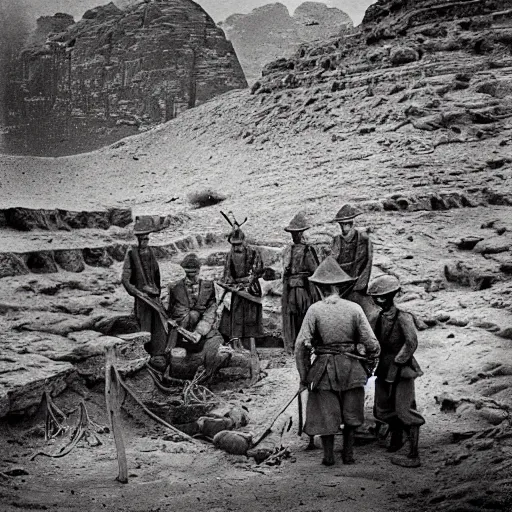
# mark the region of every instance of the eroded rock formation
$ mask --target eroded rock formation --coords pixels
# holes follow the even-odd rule
[[[233,44],[249,83],[256,81],[261,75],[261,71],[266,64],[277,58],[291,56],[300,44],[339,34],[353,27],[352,21],[347,14],[336,8],[329,8],[325,4],[317,2],[304,2],[295,11],[292,17],[286,6],[280,3],[275,3],[254,9],[250,14],[234,14],[220,24],[229,39]]]
[[[63,14],[40,18],[37,29],[25,47],[15,71],[10,77],[6,102],[11,121],[25,123],[50,116],[67,118],[99,120],[112,123],[138,126],[158,123],[174,118],[179,112],[197,105],[228,90],[246,87],[246,82],[232,46],[225,38],[223,33],[201,7],[190,0],[164,0],[156,2],[137,4],[122,10],[112,3],[86,11],[81,20],[75,23],[71,16]]]

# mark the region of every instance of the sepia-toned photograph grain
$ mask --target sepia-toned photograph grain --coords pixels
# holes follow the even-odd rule
[[[0,512],[512,512],[512,0],[0,0]]]

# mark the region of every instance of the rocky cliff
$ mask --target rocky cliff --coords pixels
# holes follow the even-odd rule
[[[6,102],[12,122],[24,123],[51,116],[97,120],[113,123],[141,126],[169,120],[185,109],[193,107],[229,90],[246,87],[246,81],[232,46],[225,38],[223,33],[201,7],[190,0],[163,0],[158,2],[141,3],[122,10],[112,3],[86,11],[81,20],[75,23],[71,16],[62,14],[39,18],[37,28],[30,38],[9,81]]]
[[[298,7],[292,17],[285,5],[278,3],[271,4],[255,9],[250,14],[234,14],[219,24],[224,30],[228,39],[232,42],[248,81],[252,83],[260,78],[263,67],[268,63],[278,58],[292,56],[300,44],[329,36],[337,35],[351,28],[353,24],[349,16],[339,9],[328,7],[324,4],[315,2],[305,2]]]

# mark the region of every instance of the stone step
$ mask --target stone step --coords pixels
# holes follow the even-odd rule
[[[146,358],[142,348],[148,334],[142,333],[123,335],[119,337],[105,336],[98,332],[86,331],[72,333],[68,337],[39,332],[17,333],[11,331],[0,336],[0,418],[15,415],[33,414],[39,406],[46,390],[53,396],[59,395],[76,379],[83,378],[89,383],[96,383],[104,374],[104,353],[107,346],[118,346],[119,361],[118,368],[123,375],[129,374],[141,366]]]
[[[60,230],[64,230],[69,231],[75,229],[92,228],[107,229],[112,226],[125,227],[132,223],[132,212],[130,208],[126,208],[114,207],[103,210],[91,211],[73,211],[62,209],[36,209],[20,207],[12,207],[0,209],[0,228],[10,228],[22,231],[31,231],[37,229],[41,229],[53,231]]]
[[[123,261],[127,250],[134,242],[125,240],[128,238],[127,233],[114,228],[105,233],[97,230],[84,230],[79,233],[57,232],[34,232],[29,235],[7,230],[0,230],[0,238],[2,242],[2,249],[0,253],[0,278],[31,273],[39,274],[54,273],[63,270],[71,272],[82,272],[87,266],[108,268],[116,261]],[[152,246],[158,259],[181,259],[185,253],[196,252],[205,266],[222,266],[229,247],[222,235],[208,233],[204,234],[191,234],[180,238],[170,239],[161,235],[156,237]],[[265,266],[273,265],[280,259],[281,248],[260,246]]]

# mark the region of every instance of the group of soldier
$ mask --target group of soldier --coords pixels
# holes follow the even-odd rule
[[[408,454],[392,456],[391,462],[408,468],[421,465],[418,450],[419,428],[425,421],[416,408],[414,380],[423,374],[413,355],[418,345],[414,316],[397,308],[395,298],[400,291],[400,282],[395,276],[384,274],[370,282],[373,256],[372,244],[368,235],[355,227],[355,219],[362,213],[351,205],[344,205],[332,221],[339,224],[341,232],[333,238],[329,254],[321,262],[314,247],[306,242],[304,234],[310,227],[304,214],[298,213],[284,230],[292,235],[292,244],[286,247],[283,257],[282,313],[284,346],[288,353],[294,353],[300,380],[300,392],[308,390],[304,432],[310,436],[309,448],[314,448],[314,436],[320,436],[323,448],[322,465],[334,465],[334,439],[342,427],[343,440],[342,459],[344,464],[354,464],[354,443],[357,429],[363,425],[365,388],[369,378],[375,372],[374,414],[377,434],[389,434],[388,452],[398,452],[408,440]],[[199,353],[207,375],[211,376],[229,360],[229,351],[224,349],[230,342],[240,347],[241,340],[248,340],[252,354],[256,354],[255,339],[262,335],[262,291],[259,280],[264,272],[260,251],[246,242],[242,224],[223,214],[232,227],[228,239],[232,250],[226,255],[223,278],[217,283],[199,278],[200,260],[195,254],[188,254],[181,262],[186,277],[169,287],[169,300],[167,309],[160,303],[161,288],[159,268],[153,252],[148,246],[149,234],[159,230],[159,219],[154,217],[137,217],[134,231],[139,243],[127,252],[123,269],[122,281],[128,293],[135,297],[135,314],[141,330],[151,332],[151,337],[144,347],[150,355],[149,365],[156,373],[172,370],[172,348],[183,347],[188,354]],[[224,305],[217,323],[218,303]]]

